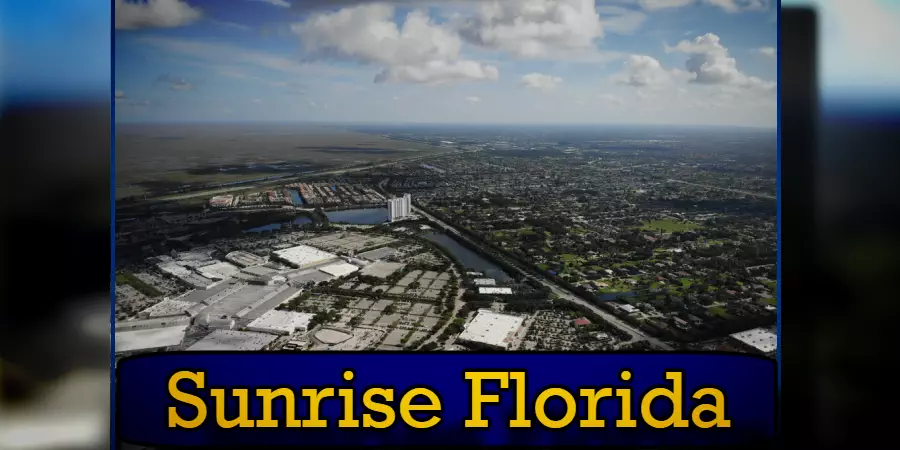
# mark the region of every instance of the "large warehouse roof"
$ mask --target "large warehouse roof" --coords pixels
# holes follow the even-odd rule
[[[181,344],[189,324],[177,326],[160,328],[145,329],[141,329],[130,331],[117,331],[115,335],[115,349],[116,353],[164,348]]]
[[[290,263],[299,267],[304,267],[326,261],[337,257],[336,255],[316,249],[312,247],[304,245],[299,245],[287,249],[276,251],[275,254],[280,258]]]
[[[483,294],[506,295],[511,295],[513,292],[511,288],[505,287],[478,287],[479,294]]]
[[[145,317],[161,317],[185,315],[187,310],[197,303],[176,299],[166,299],[140,312],[138,316]]]
[[[344,262],[337,263],[318,268],[323,272],[336,277],[340,277],[348,275],[353,273],[359,270],[357,266]]]
[[[379,261],[362,268],[361,274],[368,276],[372,276],[383,279],[384,279],[406,266],[402,263]]]
[[[267,312],[252,322],[247,327],[248,330],[277,334],[289,334],[299,330],[308,330],[310,324],[315,314],[289,311],[272,310]]]
[[[200,274],[207,278],[220,280],[232,277],[240,270],[234,265],[224,262],[218,261],[214,263],[197,269]]]
[[[480,309],[472,321],[467,324],[464,330],[459,336],[459,340],[483,344],[500,348],[508,349],[512,341],[515,334],[523,324],[524,318],[522,317],[496,313],[488,309]]]
[[[254,332],[246,332],[220,329],[215,331],[194,344],[186,350],[193,351],[249,351],[260,350],[278,337],[270,334]]]
[[[749,330],[732,334],[731,337],[764,353],[769,353],[774,352],[777,348],[777,334],[765,328],[756,328]]]

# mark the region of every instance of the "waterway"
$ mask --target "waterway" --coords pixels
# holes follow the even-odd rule
[[[282,227],[282,223],[273,223],[269,224],[244,230],[245,233],[259,233],[269,231],[280,230]],[[304,216],[295,218],[292,222],[296,225],[301,225],[311,223],[313,222],[311,218]]]
[[[362,208],[360,209],[353,209],[338,211],[326,212],[329,221],[335,223],[341,223],[359,225],[376,225],[384,223],[388,220],[388,212],[387,208]]]
[[[451,253],[469,270],[483,272],[486,278],[493,278],[499,282],[509,281],[511,278],[498,266],[471,250],[463,246],[447,234],[430,232],[423,235],[423,237],[439,245],[447,250]]]
[[[291,189],[288,190],[288,191],[292,199],[294,207],[295,206],[301,206],[305,204],[305,203],[297,190]]]

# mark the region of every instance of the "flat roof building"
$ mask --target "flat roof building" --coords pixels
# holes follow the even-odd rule
[[[189,351],[253,351],[260,350],[275,340],[277,336],[271,334],[218,329],[214,331],[209,335],[194,344],[187,349]]]
[[[335,277],[342,277],[357,272],[360,268],[356,266],[345,262],[337,262],[339,263],[332,264],[319,268],[319,270],[327,274],[331,275]]]
[[[524,324],[524,317],[498,313],[488,309],[480,309],[472,320],[465,327],[458,340],[486,346],[497,349],[508,350],[514,341],[516,335]]]
[[[769,329],[761,327],[736,333],[730,335],[730,337],[747,347],[764,354],[769,354],[777,351],[777,334]]]
[[[495,286],[496,284],[496,280],[491,278],[478,278],[473,280],[473,283],[477,286]]]
[[[152,318],[172,316],[179,316],[186,315],[188,310],[197,303],[178,299],[166,299],[140,312],[138,316],[141,318]]]
[[[239,268],[226,262],[216,261],[215,263],[198,268],[197,270],[200,275],[213,280],[222,280],[233,277],[235,275],[239,272]]]
[[[163,349],[179,345],[181,344],[185,336],[185,332],[189,324],[159,328],[137,329],[122,331],[117,330],[115,334],[115,353],[149,350]]]
[[[362,269],[361,274],[367,276],[371,276],[382,279],[385,279],[397,271],[406,266],[406,264],[383,261],[378,261],[370,265],[369,265]]]
[[[247,325],[247,330],[282,335],[287,335],[296,331],[303,332],[308,331],[313,318],[315,314],[289,311],[275,310],[271,310],[261,316]]]
[[[228,261],[242,267],[246,267],[260,265],[264,264],[267,259],[244,251],[234,251],[227,254],[225,258]]]
[[[286,262],[298,268],[306,268],[321,264],[337,258],[337,256],[333,254],[305,245],[299,245],[282,250],[276,251],[275,255]]]
[[[511,295],[513,292],[511,288],[505,287],[478,287],[479,294],[496,295]]]

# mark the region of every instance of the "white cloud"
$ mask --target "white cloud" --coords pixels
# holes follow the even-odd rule
[[[475,96],[468,96],[465,100],[471,103],[477,103],[481,102],[481,99],[479,97]]]
[[[640,0],[639,3],[643,9],[650,11],[654,11],[671,8],[676,8],[688,6],[700,3],[717,7],[728,13],[736,13],[748,11],[764,11],[768,9],[769,4],[769,0]]]
[[[559,84],[564,80],[561,77],[538,73],[531,73],[523,76],[521,80],[523,86],[527,88],[542,90],[552,90]]]
[[[665,69],[658,60],[652,57],[645,55],[630,55],[623,64],[623,70],[619,73],[614,75],[613,79],[616,83],[629,86],[654,90],[673,86],[675,82],[686,78],[688,76],[684,72],[676,69]]]
[[[690,5],[695,3],[695,0],[640,0],[640,4],[643,9],[650,11],[654,11],[662,9],[682,7]]]
[[[612,5],[601,5],[596,6],[597,13],[601,16],[601,23],[605,32],[620,34],[631,34],[637,31],[647,19],[647,15],[641,11]]]
[[[122,0],[115,0],[114,6],[115,10],[115,30],[132,30],[146,28],[170,28],[184,26],[199,20],[202,16],[202,11],[189,5],[181,0],[149,0],[138,2]]]
[[[291,4],[288,2],[284,0],[251,0],[257,2],[266,3],[270,5],[285,8],[290,8]]]
[[[500,76],[496,67],[461,58],[462,39],[454,31],[432,22],[426,12],[414,11],[409,13],[401,26],[394,22],[394,7],[384,4],[365,4],[342,9],[336,12],[315,14],[304,22],[292,25],[292,31],[300,37],[307,51],[321,56],[342,58],[381,66],[384,70],[375,78],[375,82],[406,82],[426,84],[439,84],[452,81],[475,80],[495,80]]]
[[[718,36],[712,33],[707,33],[690,41],[686,40],[681,41],[673,47],[663,45],[667,53],[678,52],[690,55],[686,63],[686,70],[693,75],[691,81],[701,84],[714,85],[731,85],[763,91],[774,92],[775,83],[745,74],[738,69],[736,59],[730,56],[728,49],[722,45]]]
[[[719,7],[726,12],[733,13],[748,11],[763,11],[768,9],[768,0],[702,0],[707,4]]]
[[[776,57],[777,51],[774,47],[770,47],[766,46],[767,47],[762,47],[755,50],[760,54],[770,57]]]
[[[233,22],[224,21],[216,20],[210,20],[210,22],[216,25],[228,28],[244,31],[249,31],[253,29],[249,26]]]
[[[559,58],[568,55],[595,52],[594,40],[603,37],[603,25],[597,12],[594,0],[538,0],[496,1],[482,3],[474,16],[466,19],[457,19],[457,25],[462,36],[468,41],[487,48],[506,52],[516,57],[525,58]]]

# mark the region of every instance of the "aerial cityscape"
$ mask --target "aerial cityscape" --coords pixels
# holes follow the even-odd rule
[[[156,1],[143,4],[116,2],[116,237],[115,348],[117,356],[173,350],[315,351],[737,351],[774,356],[777,349],[777,156],[774,42],[774,6],[765,1],[636,1],[550,0],[471,2]]]

